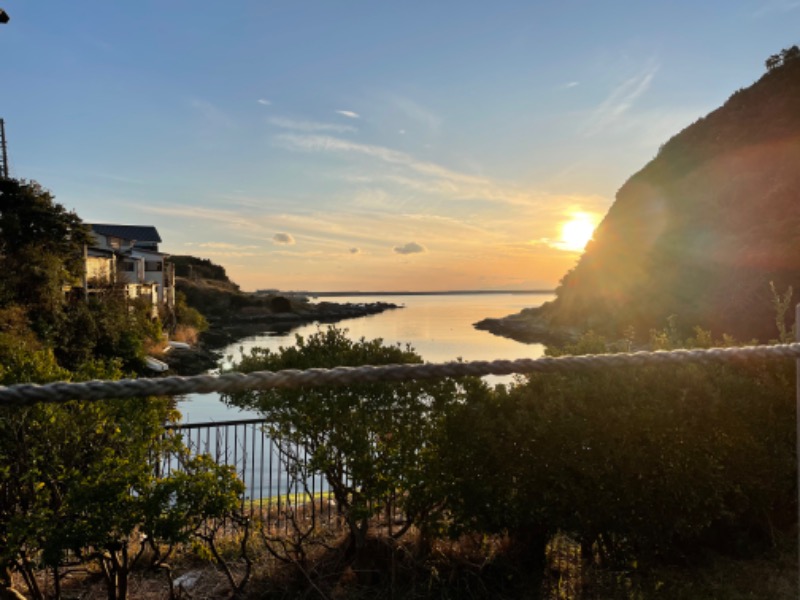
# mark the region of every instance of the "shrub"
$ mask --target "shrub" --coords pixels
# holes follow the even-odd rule
[[[363,549],[371,517],[378,514],[393,497],[404,509],[409,523],[422,519],[432,508],[431,495],[425,491],[431,484],[427,462],[436,452],[432,437],[448,407],[459,401],[461,390],[451,379],[429,382],[408,382],[251,391],[232,394],[225,398],[227,403],[261,411],[269,422],[269,430],[274,439],[280,440],[297,470],[309,469],[323,473],[349,528],[351,541],[356,549]],[[410,348],[383,344],[382,339],[350,341],[345,331],[330,327],[306,338],[297,335],[295,346],[273,352],[267,349],[254,349],[250,355],[244,356],[235,368],[242,372],[323,367],[419,363],[422,359]],[[307,463],[294,449],[298,445],[308,451]]]
[[[722,365],[691,363],[679,365],[601,369],[563,374],[534,374],[509,390],[473,396],[446,418],[443,434],[440,472],[452,475],[443,481],[455,527],[536,536],[541,540],[558,530],[573,532],[587,549],[595,544],[608,558],[636,556],[639,560],[676,559],[709,547],[719,550],[753,552],[770,542],[773,528],[792,526],[795,517],[794,361],[769,359]],[[589,334],[569,350],[597,349],[601,338]],[[668,346],[674,329],[652,334],[656,345]],[[711,335],[699,329],[691,342],[707,345]]]

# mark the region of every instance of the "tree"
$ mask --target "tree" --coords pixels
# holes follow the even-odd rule
[[[17,304],[26,308],[38,333],[47,337],[62,313],[63,286],[75,282],[82,270],[82,247],[91,241],[91,233],[76,214],[55,203],[51,194],[37,183],[4,178],[0,183],[0,270],[3,274],[0,284],[0,307]]]
[[[111,600],[124,600],[128,595],[128,576],[147,545],[154,553],[155,566],[165,568],[161,545],[174,546],[192,538],[208,520],[224,519],[238,510],[244,488],[231,467],[216,465],[208,456],[190,457],[179,437],[164,435],[164,424],[176,416],[170,398],[154,397],[142,399],[112,399],[101,401],[73,401],[61,404],[38,404],[28,407],[0,407],[0,599],[11,586],[11,571],[20,572],[33,599],[45,598],[37,577],[43,567],[52,573],[55,599],[60,597],[60,582],[66,568],[94,563],[100,567]],[[68,379],[75,375],[57,366],[51,349],[39,349],[34,338],[29,345],[15,343],[33,336],[9,338],[0,331],[0,385],[28,379],[40,382]],[[97,361],[93,371],[84,364],[83,378],[117,379],[122,373]],[[164,475],[154,468],[154,461],[171,457],[174,468]],[[145,536],[146,544],[133,538],[136,532]]]
[[[453,380],[354,385],[287,390],[277,389],[236,393],[226,397],[227,403],[261,411],[268,420],[270,435],[282,444],[298,472],[314,471],[323,473],[350,530],[351,547],[357,552],[364,548],[371,518],[382,511],[390,500],[397,499],[408,519],[408,523],[424,518],[433,503],[419,501],[431,497],[421,491],[428,486],[427,458],[436,452],[432,444],[433,434],[448,407],[459,401],[460,389]],[[306,338],[296,335],[296,345],[276,352],[256,348],[235,367],[242,372],[323,367],[420,363],[422,358],[409,347],[385,345],[381,339],[351,341],[345,331],[331,327]],[[309,454],[306,462],[302,449]]]
[[[768,71],[772,70],[779,66],[780,66],[782,60],[780,54],[773,54],[766,59],[765,64]]]

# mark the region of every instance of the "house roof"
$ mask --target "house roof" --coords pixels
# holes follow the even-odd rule
[[[122,253],[124,256],[128,256],[132,258],[158,258],[171,256],[168,254],[151,250],[147,250],[140,248],[131,248]]]
[[[107,250],[99,248],[91,247],[87,247],[87,255],[93,257],[100,257],[111,258],[114,256],[114,252],[110,250]]]
[[[154,226],[123,225],[111,224],[91,224],[90,226],[95,233],[105,236],[111,236],[129,240],[134,240],[138,242],[154,242],[158,243],[163,242]]]

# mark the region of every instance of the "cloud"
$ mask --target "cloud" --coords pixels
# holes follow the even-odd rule
[[[234,127],[235,123],[234,119],[221,109],[212,103],[206,100],[197,98],[194,98],[189,101],[191,108],[203,118],[209,125],[217,127],[230,129]]]
[[[348,125],[324,123],[307,120],[298,120],[281,117],[275,117],[268,120],[273,125],[281,128],[310,133],[327,131],[339,133],[354,132],[358,130],[355,127]]]
[[[241,245],[222,242],[205,242],[196,244],[198,247],[215,249],[234,250],[244,250],[255,249],[259,247],[255,245]]]
[[[393,250],[396,254],[406,255],[420,253],[424,253],[427,251],[425,247],[415,242],[410,242],[402,246],[395,246]]]
[[[273,103],[272,102],[266,99],[261,98],[257,100],[258,104],[260,104],[264,106],[269,106]]]
[[[358,254],[361,252],[360,248],[356,247],[352,247],[349,249],[349,253],[352,254]]]
[[[230,251],[210,249],[203,252],[205,254],[213,257],[234,258],[251,257],[260,256],[260,254],[256,252],[250,252]]]
[[[421,161],[406,153],[380,146],[368,145],[328,136],[301,136],[289,134],[285,134],[276,137],[276,141],[290,148],[309,151],[327,151],[356,153],[376,158],[388,163],[406,166],[419,173],[469,183],[486,183],[485,179],[456,172],[431,162]]]
[[[754,12],[752,16],[758,18],[777,13],[784,13],[791,12],[799,8],[800,8],[800,0],[773,0],[764,3],[761,7]]]
[[[109,180],[113,182],[129,185],[143,185],[146,181],[140,179],[108,173],[89,171],[86,175],[103,179]]]
[[[658,69],[658,65],[650,65],[641,73],[624,81],[614,89],[592,114],[584,131],[585,135],[589,136],[598,134],[620,121],[636,102],[649,88]]]
[[[580,82],[576,81],[572,81],[567,83],[566,83],[564,87],[567,88],[572,88],[576,87],[580,85]]]
[[[295,245],[295,240],[291,234],[283,232],[274,234],[273,239],[274,243],[281,245]]]
[[[360,115],[357,113],[352,111],[346,110],[336,110],[335,112],[345,117],[353,119],[359,119]]]
[[[418,191],[438,193],[446,197],[463,200],[476,200],[528,206],[542,197],[528,190],[497,183],[489,179],[456,171],[432,162],[420,160],[409,154],[386,147],[364,144],[350,140],[326,135],[301,135],[288,133],[278,135],[273,138],[275,144],[290,150],[310,152],[333,152],[357,154],[379,160],[394,167],[401,167],[412,171],[416,177],[398,173],[396,168],[390,173],[370,173],[373,180],[378,178],[405,186]]]
[[[392,94],[385,98],[391,107],[406,118],[423,126],[434,133],[438,133],[442,125],[442,118],[429,109],[409,98]]]

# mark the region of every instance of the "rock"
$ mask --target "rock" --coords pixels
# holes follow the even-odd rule
[[[201,374],[217,367],[222,356],[205,348],[198,347],[187,349],[174,349],[164,355],[161,359],[169,365],[170,370],[182,375],[192,375]]]
[[[291,302],[287,298],[283,296],[275,296],[270,301],[270,306],[271,310],[275,313],[286,313],[291,312],[292,308]]]
[[[477,329],[488,331],[496,335],[513,339],[525,343],[537,343],[561,345],[577,339],[578,335],[577,331],[571,328],[561,327],[556,327],[545,321],[534,318],[527,312],[520,313],[501,318],[487,318],[472,325]]]

